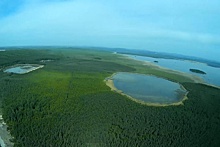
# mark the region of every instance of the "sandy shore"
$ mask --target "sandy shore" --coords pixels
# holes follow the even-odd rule
[[[175,70],[174,70],[160,66],[150,62],[137,60],[133,58],[123,54],[117,54],[123,56],[125,58],[132,60],[137,61],[141,63],[146,66],[150,66],[155,68],[156,69],[167,72],[168,73],[176,74],[186,77],[190,79],[195,83],[199,83],[209,86],[214,87],[220,89],[220,87],[206,82],[201,78],[194,75],[188,74],[190,73],[185,73]],[[187,60],[185,61],[195,62],[200,64],[204,64],[207,65],[209,64],[203,63],[202,63],[195,61]]]
[[[195,83],[199,83],[209,86],[220,89],[220,87],[206,82],[201,78],[194,75],[188,74],[190,73],[185,73],[174,70],[173,70],[166,68],[156,65],[152,64],[154,63],[150,63],[146,62],[145,64],[145,61],[141,61],[139,62],[144,62],[144,64],[142,65],[152,66],[162,71],[166,71],[164,72],[175,74],[180,75],[184,77],[186,77],[190,79]],[[138,61],[140,60],[136,60],[134,59],[132,60]],[[127,57],[130,59],[133,59],[129,57]]]
[[[120,54],[118,54],[125,58],[130,59],[128,60],[132,60],[142,63],[142,65],[146,66],[150,66],[155,69],[166,72],[167,73],[169,73],[179,75],[187,78],[191,80],[195,83],[199,83],[206,84],[204,80],[201,78],[194,75],[188,74],[190,73],[185,73],[175,70],[174,70],[160,66],[150,62],[137,60],[133,58],[126,55]]]
[[[13,147],[13,143],[9,141],[11,140],[9,139],[12,139],[12,135],[11,137],[10,132],[7,131],[7,125],[3,120],[2,115],[0,115],[0,143],[1,147]]]
[[[22,73],[15,73],[18,74],[25,74],[30,72],[44,67],[44,65],[32,64],[16,64],[16,65],[8,67],[6,67],[8,68],[3,71],[7,73],[12,73],[7,71],[8,69],[17,67],[22,66],[20,67],[24,66],[22,67],[29,66],[33,66],[31,68],[26,70],[26,72]],[[16,72],[11,72],[14,73]]]
[[[112,91],[114,91],[124,96],[125,96],[131,100],[137,103],[144,105],[151,106],[155,106],[159,107],[164,106],[173,106],[184,105],[184,103],[183,102],[188,99],[187,94],[189,93],[186,93],[186,94],[182,100],[181,101],[169,104],[152,103],[145,102],[132,97],[124,93],[123,92],[123,91],[117,89],[114,84],[113,80],[113,76],[118,73],[114,73],[113,75],[105,79],[104,81],[108,87],[110,87]],[[187,91],[182,85],[181,84],[181,88]]]
[[[44,67],[44,65],[38,65],[38,67],[36,67],[30,70],[26,70],[28,71],[24,73],[29,73],[30,72]]]

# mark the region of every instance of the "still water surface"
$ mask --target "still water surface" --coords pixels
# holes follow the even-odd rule
[[[181,87],[182,86],[177,83],[175,83],[165,79],[147,75],[130,73],[122,72],[120,72],[115,74],[112,78],[115,87],[119,90],[123,91],[123,93],[137,99],[145,102],[152,103],[169,104],[181,101],[184,97],[186,95],[187,91]]]
[[[21,65],[16,65],[13,67],[9,68],[3,71],[9,73],[24,74],[32,71],[43,67],[42,65],[34,65],[28,64],[25,64]]]
[[[185,60],[166,59],[160,58],[155,58],[142,56],[130,55],[125,55],[133,59],[141,61],[150,62],[155,64],[156,65],[174,70],[178,71],[192,74],[197,76],[203,79],[206,83],[211,84],[218,86],[220,86],[220,68],[212,67],[207,65],[207,64]],[[198,69],[203,71],[206,73],[205,75],[197,73],[191,72],[190,69]],[[154,62],[157,61],[157,63]]]

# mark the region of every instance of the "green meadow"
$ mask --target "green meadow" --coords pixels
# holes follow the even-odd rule
[[[220,89],[200,83],[197,83],[202,81],[198,78],[169,70],[159,68],[152,65],[137,61],[106,51],[86,49],[45,49],[36,50],[31,49],[9,50],[0,53],[0,112],[8,126],[8,129],[13,137],[12,141],[16,147],[20,147],[55,146],[59,147],[84,146],[108,147],[119,146],[153,146],[220,146]],[[142,105],[131,100],[124,96],[112,91],[103,80],[116,72],[128,72],[154,75],[160,77],[182,84],[188,92],[188,98],[183,105],[162,107]],[[17,64],[40,64],[45,66],[35,71],[22,75],[10,73],[4,73],[3,70],[7,67]],[[53,60],[42,63],[41,60],[49,60]]]

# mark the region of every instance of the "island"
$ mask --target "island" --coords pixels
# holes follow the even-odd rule
[[[198,69],[190,69],[190,71],[196,73],[201,74],[205,74],[207,73],[203,71]]]

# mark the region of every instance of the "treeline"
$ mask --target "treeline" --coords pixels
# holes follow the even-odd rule
[[[15,146],[29,147],[44,146],[62,146],[66,147],[77,146],[143,146],[185,146],[219,146],[220,142],[219,138],[220,134],[220,98],[219,100],[220,90],[215,88],[199,84],[187,83],[182,83],[185,88],[189,91],[188,100],[184,101],[184,105],[164,107],[152,107],[138,104],[110,90],[103,81],[107,77],[116,71],[134,71],[135,69],[127,63],[116,63],[119,59],[110,59],[111,55],[96,52],[95,54],[90,53],[84,54],[80,50],[68,53],[59,53],[61,58],[53,62],[47,63],[47,67],[25,75],[9,75],[1,73],[0,83],[1,99],[4,99],[3,104],[3,117],[7,124],[14,139]],[[43,57],[50,57],[47,52]],[[26,53],[26,55],[35,56],[32,54]]]
[[[12,135],[15,137],[15,146],[94,146],[185,146],[218,146],[220,143],[218,137],[220,134],[219,122],[220,124],[219,90],[207,86],[189,83],[183,83],[186,88],[190,91],[189,96],[189,100],[185,101],[185,106],[155,107],[150,107],[138,104],[118,94],[109,91],[98,77],[96,81],[86,79],[87,75],[80,75],[78,80],[71,76],[58,84],[66,87],[52,92],[51,90],[57,86],[52,83],[51,87],[43,87],[47,83],[35,82],[34,84],[20,81],[5,84],[9,92],[4,102],[4,118],[8,125]],[[64,82],[73,80],[65,86]],[[56,82],[60,79],[53,77]],[[85,84],[76,84],[80,81]],[[84,87],[89,91],[83,91]],[[73,86],[79,86],[76,88]]]
[[[16,50],[7,50],[3,52],[0,53],[0,68],[4,68],[8,66],[11,66],[15,64],[27,64],[25,63],[34,64],[39,64],[41,60],[58,60],[63,57],[62,56],[62,55],[56,52],[55,52],[48,50],[32,50],[22,49],[18,49]]]

